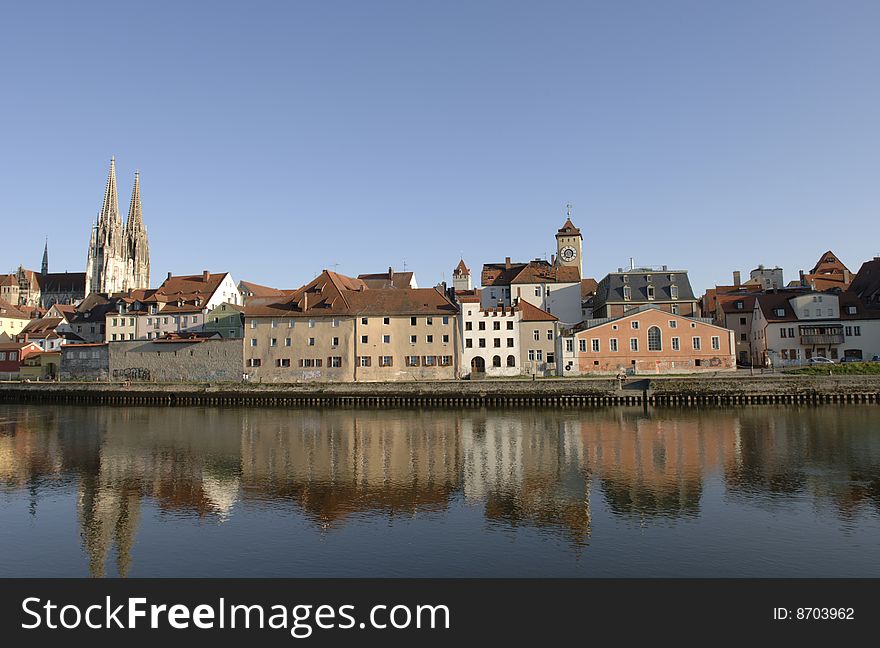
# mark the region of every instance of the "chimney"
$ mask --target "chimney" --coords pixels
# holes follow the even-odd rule
[[[800,269],[799,273],[800,286],[806,286],[804,271]]]
[[[555,266],[556,263],[555,258],[555,254],[551,254],[551,265]]]
[[[734,271],[733,274],[733,282],[734,286],[738,286],[737,287],[741,285],[741,275],[740,271]]]
[[[302,310],[305,311],[308,309],[308,290],[303,291],[302,306]]]
[[[848,269],[844,269],[844,282],[848,285],[851,281],[851,274],[849,270]]]
[[[505,257],[505,269],[510,269],[511,265],[511,258],[508,256],[509,257]]]
[[[166,280],[170,280],[172,278],[172,274],[169,270],[168,274],[167,272],[167,276]]]
[[[634,270],[634,258],[632,257],[630,257],[630,270]]]
[[[388,271],[388,278],[389,280],[393,280],[393,275],[394,275],[392,267],[389,266]]]
[[[203,270],[202,277],[203,281],[207,283],[210,277],[210,274],[208,270]]]

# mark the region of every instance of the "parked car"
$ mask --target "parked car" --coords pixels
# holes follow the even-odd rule
[[[846,357],[846,356],[840,359],[841,364],[842,363],[846,363],[861,362],[865,361],[863,359],[854,357]]]
[[[834,364],[833,361],[824,357],[818,356],[809,359],[807,363],[813,365],[818,364]]]
[[[880,355],[874,355],[871,360],[871,362],[880,362]]]

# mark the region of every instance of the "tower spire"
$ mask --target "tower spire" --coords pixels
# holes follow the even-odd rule
[[[125,286],[125,290],[148,288],[150,281],[149,248],[146,228],[143,221],[140,188],[139,171],[136,171],[128,216],[125,226],[125,253],[128,270]]]
[[[44,276],[48,274],[48,236],[46,239],[42,261],[41,274]]]

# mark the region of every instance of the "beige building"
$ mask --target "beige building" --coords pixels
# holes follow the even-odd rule
[[[346,381],[413,381],[457,378],[459,374],[458,360],[457,307],[438,289],[385,288],[371,289],[364,281],[325,270],[306,286],[278,297],[250,298],[245,308],[244,351],[244,372],[249,380],[259,382]]]
[[[17,307],[6,301],[0,300],[0,341],[10,341],[27,326],[30,320],[29,316],[23,311]]]

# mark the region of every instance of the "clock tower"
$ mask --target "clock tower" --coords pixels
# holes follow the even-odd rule
[[[580,229],[573,224],[570,217],[571,205],[568,206],[567,220],[560,229],[556,232],[557,246],[557,253],[556,262],[557,266],[572,266],[578,268],[579,276],[582,276],[582,249],[583,239]]]

